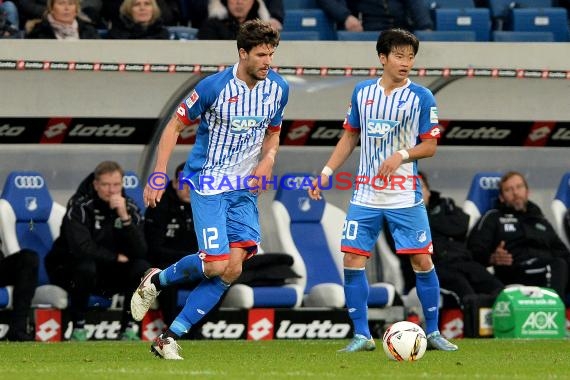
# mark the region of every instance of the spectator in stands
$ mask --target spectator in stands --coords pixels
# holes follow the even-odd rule
[[[260,19],[263,21],[269,21],[270,15],[263,0],[210,0],[209,5],[209,17],[202,25],[197,34],[197,38],[203,40],[235,40],[240,26],[247,21],[255,19]]]
[[[47,10],[43,18],[37,22],[26,36],[26,38],[37,39],[55,39],[66,40],[89,39],[96,39],[100,38],[96,28],[90,23],[78,17],[78,13],[80,9],[80,0],[48,0],[47,5]]]
[[[178,0],[155,0],[160,10],[160,17],[164,25],[169,26],[183,25],[187,24],[187,20],[184,20],[180,7],[180,4]],[[120,20],[121,14],[120,9],[123,2],[122,0],[104,0],[101,13],[101,17],[104,23],[111,26]]]
[[[200,29],[204,21],[210,17],[223,18],[227,18],[227,9],[219,6],[221,0],[210,1],[212,0],[186,0],[188,5],[191,25],[195,28]],[[284,12],[283,0],[265,0],[264,2],[270,15],[269,21],[274,28],[278,30],[282,30],[282,25],[284,20],[285,10]],[[209,8],[215,8],[209,11]]]
[[[80,185],[77,191],[68,202],[66,215],[62,223],[60,236],[55,241],[52,249],[46,257],[46,266],[51,282],[63,287],[70,293],[70,313],[74,328],[70,339],[81,341],[86,340],[85,320],[90,294],[111,295],[118,293],[130,294],[137,286],[143,274],[150,266],[146,260],[147,247],[143,232],[142,217],[134,201],[125,195],[123,188],[123,170],[120,165],[112,161],[103,161],[94,170]],[[122,320],[121,339],[132,340],[138,339],[134,323],[124,309]]]
[[[317,0],[317,3],[330,18],[337,22],[338,27],[347,30],[358,31],[359,27],[353,17],[361,21],[362,29],[368,31],[381,31],[392,28],[402,28],[410,31],[419,30],[428,30],[433,29],[433,23],[430,16],[428,3],[424,0]]]
[[[476,294],[484,294],[495,296],[504,288],[503,284],[482,265],[474,259],[466,244],[469,220],[469,216],[459,207],[457,207],[452,199],[441,197],[439,192],[431,190],[426,175],[420,172],[423,199],[427,209],[434,251],[433,258],[440,282],[440,286],[455,293],[461,305],[465,296]]]
[[[0,21],[3,17],[7,22],[17,29],[19,28],[19,16],[17,7],[15,3],[11,1],[6,1],[0,0]]]
[[[161,18],[161,12],[157,4],[156,0],[124,0],[120,8],[120,17],[112,25],[107,36],[110,39],[169,39],[169,31],[164,25]]]
[[[194,225],[194,219],[190,203],[190,192],[187,183],[178,180],[184,168],[184,162],[175,169],[175,177],[169,183],[161,200],[155,208],[146,208],[144,230],[149,252],[149,259],[153,267],[164,269],[180,260],[187,255],[198,251],[198,245]],[[177,315],[177,294],[179,287],[167,287],[161,292],[158,298],[164,321],[169,326]],[[186,289],[193,289],[196,284],[186,284],[180,285]],[[178,187],[182,184],[182,188]]]
[[[17,10],[15,6],[12,2],[6,2],[2,3],[2,0],[0,0],[0,38],[7,38],[16,36],[18,33],[18,17]]]
[[[34,340],[34,334],[28,333],[28,321],[30,314],[31,302],[38,284],[38,275],[39,259],[36,252],[28,249],[22,249],[21,251],[5,256],[0,250],[0,286],[13,286],[12,301],[12,308],[9,329],[6,339],[10,341],[30,341]]]
[[[476,259],[485,266],[492,265],[496,275],[505,285],[514,283],[526,285],[545,286],[553,289],[564,299],[567,287],[570,258],[570,253],[543,214],[539,207],[528,199],[529,191],[528,184],[524,176],[518,172],[512,171],[504,174],[499,183],[499,202],[497,208],[488,211],[479,221],[469,236],[468,245]]]

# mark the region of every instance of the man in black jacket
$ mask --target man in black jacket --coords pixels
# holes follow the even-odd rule
[[[489,211],[481,218],[469,236],[468,245],[477,260],[484,265],[493,265],[496,276],[506,284],[516,283],[526,285],[542,286],[554,289],[563,299],[567,291],[568,273],[568,268],[570,261],[570,253],[558,236],[552,226],[546,219],[538,206],[528,200],[529,189],[526,180],[522,174],[514,171],[505,174],[501,179],[499,185],[499,203],[497,208]]]
[[[70,294],[70,312],[74,327],[71,340],[86,340],[85,319],[90,294],[112,295],[116,293],[130,294],[137,286],[143,274],[150,266],[146,260],[147,248],[143,233],[142,216],[134,201],[125,195],[123,189],[123,169],[115,161],[104,161],[81,183],[77,191],[68,202],[66,215],[63,220],[60,235],[46,258],[46,268],[52,282],[65,288]],[[137,336],[127,313],[123,311],[121,338],[135,340]],[[130,328],[126,330],[128,323]]]
[[[463,307],[466,296],[485,295],[496,297],[504,287],[500,280],[486,270],[485,266],[474,260],[472,255],[466,245],[469,217],[461,208],[456,206],[453,199],[441,197],[439,192],[431,190],[425,173],[420,172],[419,175],[422,187],[422,192],[424,203],[427,209],[428,216],[434,250],[432,258],[438,274],[441,288],[451,292],[459,304]],[[403,260],[401,264],[407,288],[415,287],[415,277],[408,261]]]
[[[175,177],[169,183],[161,200],[155,208],[148,207],[145,214],[144,232],[149,249],[149,259],[153,267],[164,269],[180,260],[187,255],[198,251],[198,245],[194,225],[194,219],[190,203],[190,192],[187,184],[178,180],[184,168],[184,162],[175,169]],[[165,324],[170,325],[178,313],[177,308],[177,294],[179,287],[175,286],[163,289],[158,298]],[[186,283],[181,286],[185,289],[193,289],[197,284]]]

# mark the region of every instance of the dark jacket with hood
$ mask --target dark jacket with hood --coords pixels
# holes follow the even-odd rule
[[[241,23],[227,11],[227,0],[222,0],[221,3],[216,2],[212,2],[209,9],[210,15],[208,19],[202,23],[202,25],[197,34],[197,38],[203,40],[235,40]],[[246,18],[246,21],[257,19],[268,21],[271,17],[263,0],[255,0]],[[217,9],[220,7],[226,8],[225,10]]]
[[[153,23],[146,26],[136,23],[131,19],[122,15],[121,17],[114,21],[111,28],[105,38],[112,39],[140,39],[138,40],[147,39],[165,40],[170,38],[170,34],[168,30],[164,25],[161,19],[158,19]]]
[[[127,210],[131,218],[131,224],[123,225],[115,210],[110,208],[108,203],[99,198],[93,186],[94,175],[92,172],[80,185],[77,191],[68,202],[66,214],[62,222],[60,234],[46,258],[46,267],[51,268],[84,258],[102,262],[116,262],[118,254],[122,253],[130,258],[146,258],[147,248],[143,233],[143,220],[139,210],[134,201],[123,193],[127,203]]]
[[[505,241],[505,249],[513,255],[513,265],[518,265],[527,260],[534,258],[547,258],[560,257],[570,262],[570,253],[558,236],[552,226],[544,216],[537,205],[529,201],[526,211],[517,211],[501,203],[498,207],[487,212],[479,221],[470,234],[468,241],[468,246],[471,250],[475,259],[485,266],[489,265],[490,256],[495,250],[501,241]]]
[[[191,205],[180,200],[175,190],[169,182],[161,201],[154,208],[150,207],[146,209],[145,216],[144,230],[149,250],[149,260],[153,266],[163,268],[176,262],[186,255],[198,252],[198,245],[196,235],[194,228],[194,220],[192,212]]]
[[[38,24],[37,23],[27,36],[26,34],[26,38],[33,39],[57,39],[53,29],[47,18],[43,18]],[[79,39],[100,39],[100,34],[99,36],[97,29],[91,24],[77,17],[78,27]]]

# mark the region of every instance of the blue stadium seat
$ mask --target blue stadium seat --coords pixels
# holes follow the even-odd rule
[[[304,32],[315,31],[319,33],[320,40],[336,40],[336,34],[334,24],[330,21],[322,10],[318,9],[307,9],[303,10],[291,10],[286,12],[283,27],[283,31],[299,31]]]
[[[477,40],[477,37],[475,31],[469,30],[464,30],[460,31],[415,31],[414,33],[420,41],[462,41],[473,42]]]
[[[494,26],[494,30],[501,30],[508,29],[511,22],[511,13],[513,8],[546,8],[552,6],[552,0],[521,0],[517,1],[509,0],[489,0],[489,7]]]
[[[302,277],[296,283],[302,286],[305,295],[303,305],[309,307],[344,307],[345,301],[343,286],[343,256],[340,250],[340,238],[345,217],[345,212],[324,200],[316,201],[310,199],[307,194],[307,187],[310,183],[311,174],[306,173],[289,173],[281,177],[289,179],[286,186],[279,187],[272,205],[273,216],[276,223],[277,237],[284,251],[293,256],[295,261],[292,269]],[[379,307],[391,306],[395,296],[395,290],[393,284],[381,283],[371,284],[368,302],[369,307]]]
[[[436,30],[441,31],[475,31],[477,41],[489,41],[490,39],[491,22],[489,9],[485,8],[450,9],[449,9],[435,9],[435,20]]]
[[[41,304],[46,304],[62,309],[67,307],[67,294],[64,290],[57,286],[49,284],[49,280],[44,263],[44,258],[51,248],[54,240],[59,236],[61,223],[65,214],[65,207],[53,201],[47,186],[47,181],[40,173],[32,171],[16,171],[10,173],[7,178],[0,199],[0,239],[3,244],[3,250],[5,254],[13,254],[25,248],[33,250],[38,253],[40,260],[38,287],[32,302],[34,305]]]
[[[430,9],[445,8],[475,8],[476,6],[474,0],[428,0],[429,5]]]
[[[518,31],[541,32],[549,32],[553,33],[555,42],[566,42],[569,40],[568,17],[566,9],[562,8],[521,8],[512,10],[512,31]]]
[[[566,172],[562,177],[554,199],[551,205],[551,207],[554,217],[554,227],[564,243],[570,248],[570,236],[567,236],[563,224],[564,217],[568,209],[570,209],[570,172]]]
[[[280,34],[280,39],[283,41],[292,41],[297,40],[312,41],[316,41],[320,40],[319,32],[315,31],[308,32],[294,31],[282,31]]]
[[[198,29],[190,27],[182,26],[168,26],[167,28],[170,34],[170,40],[195,40],[198,32]]]
[[[498,42],[554,42],[554,37],[553,33],[549,32],[531,32],[509,31],[493,31],[493,41]]]
[[[339,41],[377,41],[381,31],[372,31],[354,32],[344,31],[337,31],[337,37]]]
[[[481,216],[494,207],[499,195],[499,187],[498,185],[502,176],[502,173],[496,172],[481,172],[475,174],[472,180],[466,201],[464,202],[463,209],[470,217],[469,224],[469,231],[474,226]]]
[[[132,198],[142,214],[144,214],[146,207],[144,203],[143,196],[143,185],[137,175],[134,171],[125,171],[123,178],[123,188],[125,193],[128,197]]]
[[[289,10],[310,9],[314,9],[319,8],[317,4],[316,5],[316,0],[285,0],[283,3],[286,14]]]

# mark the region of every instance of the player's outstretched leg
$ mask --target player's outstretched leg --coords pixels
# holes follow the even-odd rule
[[[141,321],[160,292],[156,289],[155,285],[151,282],[151,278],[156,274],[160,272],[161,270],[157,268],[151,268],[146,271],[140,284],[133,294],[131,300],[131,310],[132,316],[135,321]]]
[[[458,346],[450,342],[445,338],[441,335],[439,331],[436,331],[431,333],[427,336],[428,348],[429,349],[445,351],[454,351],[458,350]]]
[[[369,339],[362,335],[356,334],[348,345],[344,348],[337,352],[348,352],[369,351],[373,351],[376,347],[374,339],[372,338]]]
[[[155,338],[151,346],[151,352],[155,354],[157,357],[169,360],[184,360],[178,353],[181,348],[177,343],[174,338],[165,336],[165,334],[162,334]]]

